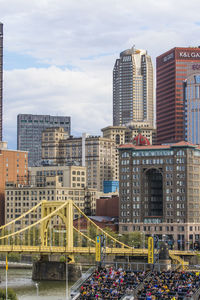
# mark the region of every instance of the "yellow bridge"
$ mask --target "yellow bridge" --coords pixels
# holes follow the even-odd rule
[[[95,239],[96,235],[103,235],[106,241],[103,252],[108,255],[133,256],[147,256],[149,250],[145,249],[135,249],[121,242],[99,227],[91,220],[74,204],[72,200],[67,201],[43,201],[17,218],[6,224],[0,227],[0,252],[13,252],[28,253],[51,254],[63,254],[72,256],[76,256],[78,254],[95,254]],[[187,251],[172,251],[171,249],[170,254],[171,258],[179,264],[181,263],[181,258],[178,258],[177,255],[196,255],[196,253]],[[82,230],[81,220],[85,220],[86,224],[85,228]],[[76,227],[74,224],[74,216],[76,216]]]

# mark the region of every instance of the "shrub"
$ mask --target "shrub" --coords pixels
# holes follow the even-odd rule
[[[13,289],[8,288],[8,299],[11,300],[18,300],[16,293],[12,290]],[[0,298],[1,300],[5,300],[6,298],[6,290],[2,289],[0,289]]]

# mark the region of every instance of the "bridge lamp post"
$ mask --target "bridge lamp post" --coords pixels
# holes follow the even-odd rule
[[[37,283],[35,284],[36,288],[37,298],[39,294],[39,284]]]

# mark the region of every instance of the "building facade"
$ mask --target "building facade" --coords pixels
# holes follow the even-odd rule
[[[127,126],[108,126],[102,129],[101,129],[104,138],[110,139],[114,141],[116,145],[115,152],[115,161],[116,159],[115,166],[115,171],[114,176],[115,180],[119,181],[119,154],[118,149],[119,145],[127,143],[131,143],[136,136],[137,136],[139,132],[150,141],[151,145],[155,143],[156,135],[156,131],[154,127],[151,127],[149,123],[145,122],[130,122],[132,123]]]
[[[44,166],[40,167],[29,167],[29,184],[35,186],[39,187],[46,186],[46,182],[48,177],[51,176],[56,176],[58,180],[62,187],[84,188],[86,188],[86,167],[78,166]]]
[[[185,140],[191,143],[196,144],[200,144],[200,72],[196,71],[199,73],[194,73],[188,76],[184,83],[184,95],[185,113],[184,117],[185,125],[184,123],[185,136]],[[200,62],[199,64],[199,69],[200,67]],[[196,69],[196,64],[195,67]]]
[[[48,176],[44,185],[39,187],[31,185],[20,185],[9,182],[6,184],[5,197],[5,222],[7,223],[23,214],[43,200],[52,201],[63,201],[71,199],[84,213],[88,208],[88,197],[90,197],[91,213],[93,215],[95,215],[96,209],[96,204],[97,192],[95,189],[91,189],[67,187],[63,187],[56,176]],[[41,218],[41,214],[39,213],[37,214],[30,214],[27,220],[26,219],[27,224],[31,224],[35,222]],[[20,229],[22,225],[20,220],[15,227]]]
[[[2,226],[5,222],[4,210],[5,204],[5,186],[8,181],[11,181],[17,184],[26,184],[28,180],[28,153],[24,151],[20,151],[10,150],[6,149],[6,145],[2,142],[0,146],[0,175],[1,173],[0,180],[0,223]]]
[[[156,108],[157,130],[157,144],[168,143],[172,143],[184,140],[197,144],[200,144],[200,125],[198,121],[199,113],[199,103],[200,99],[199,92],[200,59],[200,48],[191,47],[187,48],[174,48],[157,57],[156,62],[157,85],[156,94]]]
[[[42,115],[22,114],[17,115],[17,149],[20,150],[28,151],[29,155],[29,166],[41,165],[42,153],[42,133],[46,128],[59,127],[63,127],[66,133],[66,134],[70,135],[71,125],[71,121],[70,117],[66,116],[58,116]]]
[[[116,60],[113,71],[113,125],[116,126],[124,125],[130,122],[139,122],[143,121],[148,122],[153,126],[154,118],[153,108],[154,104],[153,85],[153,68],[151,58],[145,50],[138,50],[133,47],[120,53],[120,58]]]
[[[0,141],[2,141],[2,131],[3,115],[3,25],[4,24],[0,23]]]
[[[114,180],[115,176],[116,163],[115,154],[115,142],[109,139],[97,136],[91,136],[83,134],[83,137],[77,137],[61,138],[55,142],[55,140],[51,139],[51,130],[49,129],[43,132],[42,145],[42,157],[44,161],[51,160],[51,163],[63,165],[70,165],[85,166],[87,171],[87,186],[90,188],[94,188],[99,191],[103,191],[103,180]]]
[[[106,216],[118,218],[119,216],[119,196],[117,195],[111,195],[111,197],[102,197],[96,200],[96,216]]]
[[[120,163],[119,167],[120,175],[120,187],[119,191],[120,195],[120,221],[119,226],[121,232],[138,230],[143,232],[147,235],[157,235],[160,239],[165,235],[174,247],[180,249],[190,249],[195,241],[199,240],[200,236],[200,153],[200,148],[186,142],[180,142],[170,145],[156,146],[135,146],[132,144],[123,145],[119,147],[120,157]]]

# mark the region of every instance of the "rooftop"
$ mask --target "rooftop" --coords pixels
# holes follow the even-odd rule
[[[119,146],[119,150],[122,149],[127,149],[132,148],[136,150],[141,150],[158,149],[169,149],[175,147],[190,147],[200,149],[200,145],[196,145],[189,143],[185,141],[180,141],[180,142],[172,144],[160,145],[135,145],[130,143],[128,144],[124,144]]]

